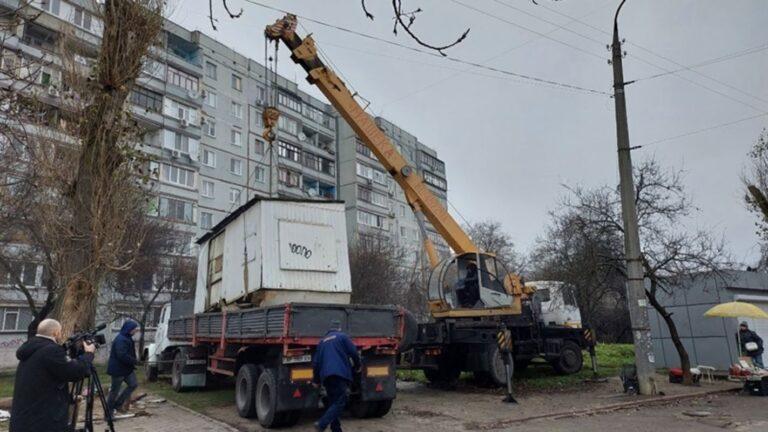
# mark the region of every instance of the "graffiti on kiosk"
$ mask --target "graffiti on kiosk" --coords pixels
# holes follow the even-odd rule
[[[291,253],[301,256],[303,256],[305,259],[309,259],[312,255],[312,250],[303,245],[292,243],[288,243]]]
[[[26,340],[22,338],[17,338],[12,340],[4,341],[0,341],[0,349],[7,349],[16,348],[23,344]]]

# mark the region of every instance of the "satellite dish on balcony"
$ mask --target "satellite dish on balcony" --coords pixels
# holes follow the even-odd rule
[[[299,140],[303,142],[306,141],[307,137],[303,132],[302,132],[298,134],[298,136]]]

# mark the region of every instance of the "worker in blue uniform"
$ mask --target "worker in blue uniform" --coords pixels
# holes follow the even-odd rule
[[[341,323],[337,320],[332,320],[329,330],[319,343],[313,362],[313,381],[318,387],[321,383],[327,393],[327,404],[325,413],[314,425],[315,429],[322,432],[330,425],[332,432],[342,432],[341,424],[339,419],[346,406],[348,389],[353,379],[353,370],[359,372],[361,365],[361,361],[356,348],[347,334],[341,331]]]

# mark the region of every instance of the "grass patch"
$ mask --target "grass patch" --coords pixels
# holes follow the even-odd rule
[[[0,373],[0,398],[12,397],[13,393],[15,377],[15,371],[9,371]]]
[[[180,393],[175,392],[168,381],[161,379],[153,383],[147,382],[140,376],[140,387],[138,391],[144,391],[167,399],[195,411],[205,411],[206,408],[227,406],[235,404],[235,396],[234,389],[231,384],[216,386],[210,389],[190,390]]]

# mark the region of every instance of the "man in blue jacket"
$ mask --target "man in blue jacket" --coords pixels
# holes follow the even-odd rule
[[[354,371],[360,371],[361,362],[356,348],[349,337],[341,331],[341,322],[333,319],[329,330],[318,345],[313,363],[314,373],[314,381],[316,385],[322,384],[325,388],[328,402],[326,411],[323,415],[314,425],[316,430],[322,432],[330,425],[332,432],[342,432],[341,425],[339,419],[347,403],[347,391],[353,379],[353,369],[350,365],[354,365]]]
[[[112,344],[108,365],[107,372],[112,378],[112,382],[107,402],[110,410],[122,410],[122,407],[129,398],[132,392],[137,388],[138,384],[135,370],[137,363],[136,351],[133,339],[133,335],[137,333],[139,329],[137,322],[130,320],[126,320],[122,326],[120,332],[115,338]],[[120,394],[120,387],[124,381],[127,386]]]

